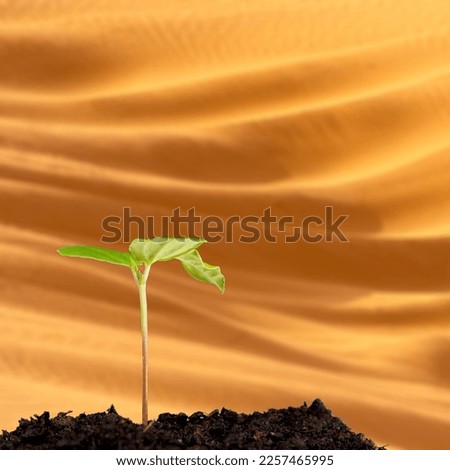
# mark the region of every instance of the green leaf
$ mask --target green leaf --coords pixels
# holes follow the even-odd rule
[[[182,264],[186,272],[194,278],[200,281],[214,284],[223,293],[225,289],[225,278],[222,273],[219,266],[214,266],[204,262],[196,249],[176,258],[182,263]]]
[[[130,252],[133,258],[139,263],[145,262],[148,266],[158,261],[167,261],[176,258],[197,248],[207,241],[200,238],[176,238],[158,237],[151,239],[137,239],[133,240],[129,247]]]
[[[98,247],[84,246],[64,246],[57,250],[58,253],[63,256],[76,257],[96,260],[130,267],[135,266],[135,263],[130,254],[125,252]]]

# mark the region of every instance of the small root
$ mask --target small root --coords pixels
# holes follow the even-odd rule
[[[152,428],[155,423],[155,421],[154,420],[150,420],[148,424],[146,426],[143,431],[143,433],[145,433]]]

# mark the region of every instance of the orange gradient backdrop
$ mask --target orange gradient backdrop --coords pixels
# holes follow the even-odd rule
[[[269,205],[277,215],[321,215],[326,204],[350,217],[343,227],[350,243],[218,243],[201,247],[205,260],[220,265],[228,281],[225,295],[188,277],[177,263],[162,263],[153,269],[149,285],[150,331],[150,413],[209,411],[223,406],[244,412],[299,405],[319,397],[355,430],[393,448],[450,448],[450,156],[450,6],[447,0],[359,0],[248,1],[226,0],[118,0],[0,0],[0,428],[12,430],[20,417],[48,411],[96,412],[114,403],[120,413],[138,421],[140,412],[140,336],[137,292],[130,273],[121,267],[59,257],[54,250],[65,244],[100,244],[102,219],[130,207],[134,215],[161,217],[176,208],[195,208],[200,216],[258,215]],[[113,246],[126,251],[126,243]]]

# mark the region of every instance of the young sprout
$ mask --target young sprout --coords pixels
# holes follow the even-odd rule
[[[223,294],[225,287],[225,279],[218,266],[213,266],[204,262],[199,254],[198,249],[206,240],[199,238],[180,238],[159,237],[150,239],[134,239],[129,247],[129,253],[99,247],[83,246],[65,246],[57,250],[60,255],[65,256],[91,259],[129,267],[137,284],[139,293],[142,342],[142,423],[147,425],[148,419],[148,344],[147,281],[152,265],[159,261],[179,260],[187,273],[197,280],[215,285]]]

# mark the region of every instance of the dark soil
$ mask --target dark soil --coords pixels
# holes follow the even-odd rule
[[[273,409],[263,413],[257,411],[249,415],[237,413],[226,409],[216,410],[207,415],[199,411],[189,416],[183,413],[175,414],[164,413],[146,428],[120,416],[112,406],[107,412],[97,413],[88,415],[82,414],[75,418],[63,412],[52,419],[47,411],[30,419],[21,419],[16,430],[11,432],[4,431],[0,438],[0,449],[185,449],[271,449],[328,450],[349,449],[374,450],[379,448],[362,434],[353,433],[339,418],[333,416],[320,400],[316,399],[309,407],[305,404],[299,408]]]

